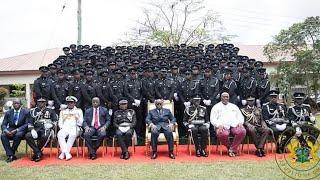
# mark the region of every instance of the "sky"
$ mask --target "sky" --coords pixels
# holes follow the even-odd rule
[[[0,0],[0,58],[9,57],[46,49],[66,46],[77,41],[77,0]],[[290,27],[293,23],[302,22],[306,17],[313,16],[318,16],[320,11],[320,0],[209,0],[205,0],[204,4],[206,8],[217,12],[226,30],[226,34],[232,34],[238,36],[231,41],[236,44],[257,45],[264,45],[271,41],[273,36],[277,34],[282,29]],[[127,32],[136,25],[136,20],[142,17],[142,10],[149,1],[147,0],[82,0],[82,44],[100,44],[104,46],[113,45]]]

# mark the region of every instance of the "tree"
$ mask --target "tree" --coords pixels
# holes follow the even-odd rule
[[[319,15],[315,17],[309,17],[303,22],[298,23],[294,24],[287,29],[281,30],[279,34],[274,37],[272,42],[268,43],[264,48],[264,53],[269,59],[271,61],[279,60],[280,64],[277,68],[275,83],[286,93],[290,95],[291,87],[295,85],[303,85],[307,87],[307,94],[310,94],[311,89],[315,95],[315,99],[317,97],[317,93],[320,87],[319,81],[320,65],[320,20]],[[288,58],[292,58],[294,61],[294,63],[285,62]]]
[[[143,44],[150,44],[168,46],[184,43],[188,45],[199,43],[212,43],[217,40],[223,42],[228,41],[235,36],[233,35],[226,35],[222,33],[224,29],[217,13],[216,13],[211,10],[207,10],[203,4],[203,0],[159,0],[161,1],[150,2],[143,10],[143,18],[137,21],[137,27],[132,28],[131,31],[126,33],[125,41],[120,39],[121,43],[132,45]]]

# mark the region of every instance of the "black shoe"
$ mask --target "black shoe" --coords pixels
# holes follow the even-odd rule
[[[8,156],[6,160],[7,163],[9,163],[13,161],[14,161],[13,156]]]
[[[263,157],[262,153],[260,149],[257,149],[256,151],[256,155],[259,157]]]
[[[130,154],[127,152],[125,152],[124,155],[124,159],[127,160],[130,158]]]
[[[120,159],[124,159],[124,153],[122,152],[120,156]]]
[[[202,150],[201,148],[200,152],[201,156],[206,157],[208,157],[208,155],[203,148]]]
[[[200,149],[197,149],[196,152],[196,156],[199,157],[201,156],[201,152]]]
[[[156,159],[157,157],[157,152],[153,152],[151,156],[151,159]]]
[[[36,154],[34,154],[31,159],[31,161],[35,161],[36,157]]]
[[[42,158],[42,155],[41,154],[37,154],[34,160],[35,162],[39,162]]]
[[[91,160],[93,160],[97,159],[97,155],[96,154],[92,154]]]
[[[276,152],[276,153],[281,154],[284,152],[282,147],[277,147]]]
[[[262,154],[262,156],[266,156],[264,151],[265,150],[261,149],[260,150]]]
[[[170,152],[169,154],[169,158],[174,159],[175,159],[175,154],[174,156],[173,152]]]

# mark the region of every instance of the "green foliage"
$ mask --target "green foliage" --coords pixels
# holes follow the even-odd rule
[[[9,94],[9,92],[6,88],[0,87],[0,100],[1,102],[4,98],[5,97]]]
[[[25,95],[25,89],[24,91],[25,85],[21,84],[15,84],[13,86],[14,88],[15,89],[11,91],[13,92],[9,95],[12,97],[24,97]]]
[[[280,31],[279,34],[274,37],[272,42],[268,43],[264,48],[264,54],[268,57],[271,62],[277,60],[281,62],[277,69],[276,78],[274,78],[276,86],[277,84],[281,90],[285,92],[290,92],[291,87],[297,85],[303,85],[307,87],[307,93],[309,94],[311,89],[316,94],[320,87],[318,80],[319,79],[320,67],[320,20],[319,16],[314,17],[309,17],[303,22],[297,23],[286,29]],[[296,62],[292,63],[284,62],[290,58]]]

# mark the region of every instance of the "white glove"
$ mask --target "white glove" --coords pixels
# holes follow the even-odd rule
[[[189,124],[188,127],[190,129],[195,127],[195,125],[193,124]]]
[[[110,108],[108,112],[111,117],[113,113],[113,112],[112,108],[111,110]]]
[[[240,96],[237,96],[237,100],[240,101]]]
[[[247,102],[246,100],[241,100],[242,105],[244,106],[248,103]]]
[[[191,103],[189,102],[184,102],[185,109],[186,108],[187,108],[191,106]]]
[[[281,124],[283,125],[276,124],[276,129],[280,131],[282,131],[286,129],[286,124]]]
[[[141,102],[140,100],[134,99],[134,102],[135,106],[139,107]]]
[[[53,124],[49,123],[45,123],[44,125],[45,129],[51,129],[53,126]]]
[[[36,131],[34,130],[36,129],[32,129],[31,132],[32,137],[35,139],[39,138],[38,137],[38,135]]]
[[[217,94],[216,99],[220,99],[220,94]]]
[[[261,107],[261,103],[260,99],[256,99],[256,106],[260,108]]]
[[[60,109],[60,111],[63,110],[67,109],[67,105],[65,104],[61,104],[60,107],[59,111]]]
[[[316,119],[314,116],[310,116],[311,123],[312,121],[314,123]]]
[[[300,127],[296,127],[296,131],[295,135],[298,137],[300,137],[302,133],[302,131]]]
[[[210,106],[211,104],[211,100],[207,100],[207,104],[205,105]]]
[[[179,98],[177,93],[174,93],[174,99],[177,101],[179,101]]]
[[[204,123],[204,124],[208,130],[210,128],[210,124],[208,123]]]

